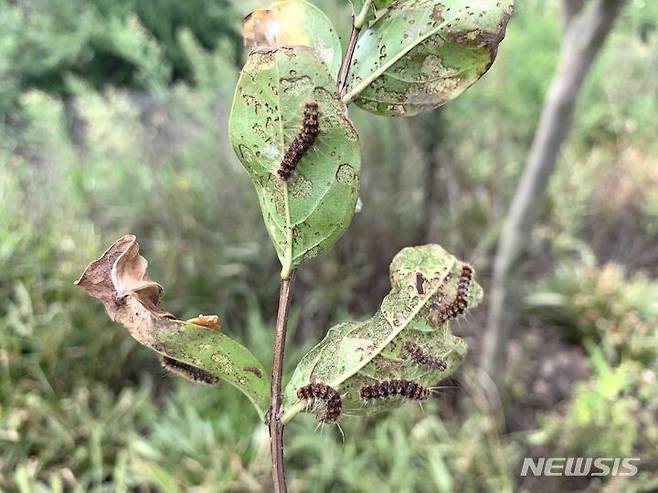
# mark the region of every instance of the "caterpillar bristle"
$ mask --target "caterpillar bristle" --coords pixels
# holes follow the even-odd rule
[[[360,388],[360,396],[362,400],[385,399],[391,397],[399,396],[414,400],[426,400],[431,394],[430,390],[426,387],[422,385],[409,380],[386,380],[370,385],[365,385]]]
[[[461,269],[457,287],[457,293],[452,301],[444,307],[437,310],[431,315],[431,320],[434,325],[439,325],[451,319],[456,318],[463,314],[468,306],[468,296],[473,274],[473,268],[467,264],[463,264]]]
[[[297,389],[297,398],[310,402],[322,401],[322,412],[316,415],[318,422],[325,424],[332,424],[337,423],[342,413],[342,401],[340,396],[336,390],[328,385],[323,383],[312,383]]]
[[[431,353],[414,342],[410,341],[406,341],[403,346],[403,350],[410,356],[412,360],[419,365],[433,368],[444,372],[447,368],[447,363],[440,357],[432,355]]]
[[[174,359],[163,355],[161,362],[162,367],[175,374],[183,377],[195,383],[203,383],[211,385],[216,385],[219,381],[219,377],[205,370]]]
[[[304,155],[315,141],[320,131],[319,126],[319,104],[315,101],[311,100],[304,103],[304,108],[301,127],[298,133],[293,140],[283,156],[280,166],[277,172],[281,179],[285,181],[289,179]]]

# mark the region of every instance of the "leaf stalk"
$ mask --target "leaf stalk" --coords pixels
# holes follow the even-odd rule
[[[355,18],[353,15],[353,24],[347,49],[342,61],[338,76],[337,89],[339,95],[343,96],[345,92],[347,84],[347,78],[355,49],[358,36],[361,29],[365,23],[373,0],[366,0],[359,14]]]

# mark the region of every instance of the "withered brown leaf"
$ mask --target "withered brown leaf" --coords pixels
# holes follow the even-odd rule
[[[269,404],[269,383],[263,366],[249,350],[220,331],[221,323],[217,315],[202,315],[187,321],[182,321],[160,307],[161,285],[149,279],[147,271],[148,263],[139,253],[139,247],[135,235],[125,235],[113,243],[101,257],[90,263],[76,283],[87,291],[89,295],[101,301],[111,319],[126,328],[134,339],[158,353],[165,368],[194,381],[212,384],[223,378],[248,396],[262,418]]]
[[[155,340],[153,336],[154,331],[167,325],[167,321],[177,321],[176,317],[159,306],[162,287],[157,283],[149,279],[147,270],[148,262],[139,252],[139,245],[135,235],[128,234],[118,239],[96,260],[90,263],[75,284],[81,286],[93,297],[101,301],[111,319],[125,327],[140,343],[153,347]],[[205,316],[204,320],[218,321],[218,316]],[[211,328],[213,324],[197,323],[199,325]],[[191,324],[200,320],[192,319]]]

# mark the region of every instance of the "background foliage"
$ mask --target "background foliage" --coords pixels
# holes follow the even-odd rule
[[[0,401],[0,489],[10,491],[259,491],[270,481],[267,436],[246,399],[227,385],[212,393],[172,379],[72,283],[89,260],[125,231],[137,234],[154,278],[166,287],[164,306],[183,319],[204,312],[222,314],[230,334],[250,346],[262,361],[269,361],[279,265],[264,228],[251,182],[233,156],[227,138],[228,109],[243,56],[237,33],[239,20],[252,4],[217,0],[139,2],[0,0]],[[290,423],[287,435],[291,491],[555,491],[564,488],[592,491],[649,491],[657,485],[658,345],[658,191],[656,54],[658,6],[647,0],[632,0],[599,60],[579,106],[575,128],[552,185],[541,229],[534,235],[525,310],[507,374],[509,402],[505,416],[487,414],[489,394],[475,385],[474,366],[487,301],[459,329],[472,346],[471,361],[423,410],[408,406],[371,420],[344,420],[345,443],[332,427],[316,431],[312,416]],[[433,240],[473,263],[486,290],[494,241],[526,153],[557,56],[561,28],[556,2],[521,2],[494,67],[475,88],[439,112],[407,120],[376,118],[351,108],[363,142],[362,209],[336,248],[300,272],[287,357],[291,364],[324,335],[326,326],[373,313],[388,288],[388,262],[401,247]],[[574,453],[642,456],[641,475],[631,480],[584,478],[562,484],[519,482],[520,456],[543,453],[559,457]],[[338,25],[345,25],[351,11],[347,2],[317,2]],[[494,431],[501,422],[510,433],[500,436]]]

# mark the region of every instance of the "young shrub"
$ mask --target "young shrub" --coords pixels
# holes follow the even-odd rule
[[[282,372],[287,320],[295,271],[306,261],[325,253],[344,233],[352,220],[358,199],[361,162],[358,135],[348,115],[348,105],[353,102],[374,114],[403,117],[434,109],[457,97],[491,67],[512,11],[513,0],[406,0],[393,3],[387,0],[356,2],[351,35],[343,57],[337,33],[326,16],[306,0],[285,0],[251,13],[242,24],[245,43],[252,48],[237,84],[229,124],[229,135],[234,151],[254,183],[266,228],[281,262],[281,287],[274,345],[271,382],[251,352],[199,318],[185,322],[159,308],[160,285],[148,280],[145,259],[139,255],[135,236],[123,236],[85,270],[78,283],[104,304],[109,316],[129,331],[134,338],[163,356],[166,367],[196,381],[211,383],[224,378],[246,394],[270,428],[274,491],[286,491],[283,460],[283,425],[304,410],[315,412],[321,423],[336,423],[343,414],[366,415],[430,397],[433,385],[454,372],[467,351],[464,342],[450,333],[449,322],[480,302],[482,290],[473,280],[473,269],[436,245],[404,248],[391,263],[391,290],[372,319],[362,322],[346,322],[328,330],[326,338],[302,359],[282,395]]]

